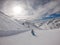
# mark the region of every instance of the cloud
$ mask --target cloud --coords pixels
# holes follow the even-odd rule
[[[27,3],[28,4],[27,7],[27,12],[29,12],[25,15],[28,15],[28,19],[25,20],[32,20],[39,19],[44,16],[52,14],[57,12],[60,11],[60,9],[59,2],[57,1],[46,1],[46,3],[42,2],[43,3],[45,4],[43,6],[41,3],[41,0],[29,0],[31,1],[28,0]],[[40,5],[39,3],[40,1]]]
[[[11,7],[9,6],[12,6],[16,4],[16,5],[20,5],[20,3],[24,8],[25,9],[24,13],[20,14],[22,15],[26,15],[27,16],[26,20],[31,20],[40,19],[42,15],[43,16],[48,15],[52,13],[58,12],[60,9],[59,4],[59,0],[58,1],[50,0],[25,0],[27,1],[23,0],[19,1],[20,0],[15,1],[17,0],[13,1],[12,0],[10,1],[8,0],[8,1],[4,3],[2,10],[2,12],[4,12],[10,16],[12,16],[14,18],[16,18],[16,19],[19,18],[19,15],[17,18],[16,17],[14,17],[14,16],[11,10]],[[22,2],[23,3],[21,3],[21,2]]]
[[[52,14],[52,13],[56,13],[56,12],[60,11],[60,7],[58,2],[54,1],[52,1],[44,5],[42,5],[38,7],[37,6],[37,10],[34,10],[33,14],[34,13],[33,15],[35,15],[36,19],[41,18],[41,16],[44,16]]]

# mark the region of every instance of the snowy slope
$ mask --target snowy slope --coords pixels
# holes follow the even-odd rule
[[[13,19],[10,17],[6,15],[2,12],[0,10],[0,34],[1,38],[3,36],[8,36],[17,34],[25,32],[33,29],[34,30],[51,30],[49,29],[53,30],[51,29],[56,29],[60,28],[60,18],[52,19],[50,19],[46,21],[41,21],[43,20],[39,21],[35,21],[37,22],[31,21],[27,21],[29,20],[24,21],[24,20],[21,21]],[[34,35],[35,32],[33,30],[32,34]]]
[[[28,31],[29,29],[22,25],[17,22],[9,17],[9,16],[6,15],[2,12],[0,12],[0,36],[6,36],[18,34],[24,32]]]
[[[17,22],[6,15],[5,15],[0,12],[0,30],[15,30],[20,29],[18,30],[22,29],[22,26],[24,29],[24,26],[23,26]]]

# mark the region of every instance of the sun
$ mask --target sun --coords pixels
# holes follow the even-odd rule
[[[13,15],[13,18],[16,19],[20,20],[21,19],[27,19],[28,17],[26,14],[26,10],[21,6],[16,6],[18,5],[12,7],[12,9],[13,13],[12,11]]]
[[[12,10],[13,10],[13,12],[15,15],[20,14],[22,13],[23,9],[22,7],[18,6],[14,6]]]

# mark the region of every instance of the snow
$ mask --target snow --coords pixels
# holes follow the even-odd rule
[[[6,15],[4,15],[0,13],[0,23],[1,27],[0,25],[0,30],[18,30],[22,29],[22,26],[24,29],[24,26],[20,24]]]
[[[60,45],[60,39],[59,39],[60,37],[59,34],[60,34],[60,30],[57,29],[56,30],[46,30],[44,31],[44,30],[39,30],[36,27],[34,27],[34,25],[32,25],[32,23],[30,23],[32,27],[30,27],[34,29],[35,33],[37,36],[32,36],[31,31],[29,31],[30,29],[27,28],[27,27],[22,25],[22,22],[21,23],[19,23],[16,20],[12,19],[6,15],[4,15],[2,13],[0,13],[0,24],[1,26],[0,26],[0,35],[1,37],[0,37],[0,45]],[[46,23],[44,24],[45,26],[48,27],[46,26]],[[27,24],[26,22],[25,24]],[[37,25],[37,24],[36,25]],[[28,31],[28,32],[27,31]],[[25,33],[24,33],[25,32]],[[2,35],[1,34],[2,34]],[[13,35],[13,36],[12,36]]]

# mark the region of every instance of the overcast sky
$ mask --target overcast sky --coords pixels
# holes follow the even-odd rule
[[[60,11],[60,5],[58,4],[60,4],[59,0],[55,1],[57,0],[1,0],[0,3],[0,10],[4,12],[6,14],[14,18],[15,19],[26,19],[31,20],[34,19],[32,20],[39,18],[40,18],[41,15],[54,13]],[[16,6],[20,6],[20,9],[21,7],[23,11],[19,14],[14,13],[12,9],[12,8]],[[24,16],[25,16],[25,17],[24,18]],[[28,19],[28,18],[29,18],[30,19]]]

